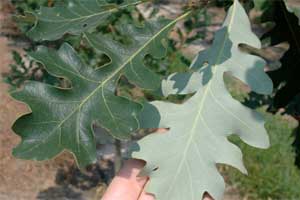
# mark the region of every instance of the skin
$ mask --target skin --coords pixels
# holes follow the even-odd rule
[[[155,200],[155,197],[151,194],[145,192],[145,186],[149,179],[148,177],[144,177],[138,176],[140,172],[143,168],[145,166],[146,162],[142,160],[132,159],[126,161],[121,169],[112,181],[101,200]],[[166,129],[160,128],[155,132],[162,134],[168,131]],[[203,198],[203,200],[214,200],[206,193]]]
[[[148,177],[139,177],[138,175],[142,168],[144,167],[145,163],[144,161],[135,159],[130,159],[132,160],[125,161],[124,165],[117,175],[112,181],[102,199],[103,200],[120,200],[118,199],[127,200],[155,200],[154,196],[150,194],[145,192],[144,188],[149,179]],[[205,194],[203,200],[214,200],[207,194]]]

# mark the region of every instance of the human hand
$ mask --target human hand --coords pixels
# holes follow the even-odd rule
[[[145,163],[144,161],[135,159],[130,159],[132,160],[125,161],[124,165],[117,175],[112,181],[106,192],[102,198],[102,200],[155,200],[154,196],[150,194],[145,192],[145,186],[149,178],[147,177],[140,177],[138,176],[142,168],[144,167]],[[207,193],[202,200],[213,200]]]

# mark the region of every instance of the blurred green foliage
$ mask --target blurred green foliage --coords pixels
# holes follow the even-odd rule
[[[271,146],[268,150],[263,150],[251,147],[241,141],[238,137],[234,136],[230,138],[231,141],[241,148],[244,156],[244,163],[248,171],[248,176],[243,175],[237,170],[227,166],[222,166],[221,169],[226,178],[228,175],[228,183],[233,186],[239,189],[240,196],[246,199],[253,200],[259,200],[286,199],[293,200],[299,199],[300,195],[300,171],[295,164],[295,150],[292,145],[294,139],[293,135],[297,126],[297,121],[288,115],[283,116],[279,114],[274,115],[267,112],[266,110],[266,106],[261,106],[256,109],[265,117],[266,121],[265,126],[270,138]],[[249,97],[247,90],[243,84],[230,76],[226,76],[225,80],[228,89],[234,98],[244,103]]]
[[[205,33],[201,32],[198,32],[191,37],[187,38],[182,35],[188,34],[194,30],[195,28],[204,27],[209,24],[209,17],[206,11],[202,10],[186,21],[184,25],[187,33],[182,33],[180,28],[176,30],[179,39],[175,40],[170,38],[166,43],[168,44],[168,51],[166,57],[163,59],[156,59],[150,56],[145,59],[145,64],[150,68],[163,76],[177,71],[185,71],[191,62],[180,52],[180,49],[183,45],[196,39],[205,37]],[[38,42],[30,41],[25,51],[29,51],[33,50],[40,44],[55,48],[60,46],[64,42],[70,43],[76,50],[87,65],[95,68],[109,62],[109,58],[105,55],[99,53],[89,46],[87,44],[82,36],[65,35],[62,39],[52,42]],[[143,17],[139,10],[135,8],[131,8],[129,9],[115,12],[105,23],[98,26],[94,32],[105,34],[123,43],[128,42],[130,38],[126,38],[119,33],[118,28],[125,24],[132,24],[141,25],[145,19]],[[28,60],[28,57],[24,58],[16,52],[14,52],[15,56],[14,56],[15,64],[12,65],[11,72],[6,78],[7,82],[16,87],[20,87],[26,79],[42,81],[52,84],[54,77],[52,77],[44,71],[40,65],[31,62],[28,66],[23,62],[23,64],[16,59],[15,58],[18,57],[22,60]],[[23,0],[25,1],[12,0],[12,2],[16,8],[16,17],[19,27],[24,34],[34,25],[23,18],[26,13],[37,11],[40,6],[53,6],[55,3],[64,4],[66,1],[56,0]],[[134,97],[130,91],[133,86],[122,78],[120,84],[122,96],[123,95],[133,98]],[[36,71],[42,71],[45,76],[42,76],[37,79],[34,79],[35,75],[31,74],[33,65],[37,68]],[[26,73],[18,73],[23,70],[23,68],[27,68]],[[155,9],[154,8],[153,15],[159,10]],[[55,80],[59,82],[61,80]]]
[[[230,185],[234,185],[237,186],[242,197],[255,200],[260,199],[299,199],[300,193],[300,170],[294,165],[295,159],[295,153],[292,145],[293,139],[292,134],[297,124],[292,118],[280,116],[281,115],[273,115],[264,111],[265,109],[261,108],[260,111],[266,118],[266,128],[270,137],[271,147],[266,150],[261,150],[250,147],[235,138],[233,140],[242,150],[244,157],[244,161],[245,165],[248,170],[248,176],[245,176],[236,170],[231,168],[224,173],[230,177],[229,181]]]
[[[300,173],[298,169],[294,164],[295,157],[295,153],[291,144],[293,140],[292,133],[296,125],[295,121],[276,115],[267,114],[262,107],[259,109],[267,119],[266,127],[270,136],[271,142],[271,148],[267,150],[260,150],[252,148],[235,138],[231,138],[243,150],[245,165],[249,171],[249,176],[245,176],[236,170],[229,167],[224,167],[226,176],[230,176],[230,184],[234,186],[237,185],[240,191],[242,197],[247,197],[250,199],[298,199],[300,196]],[[186,70],[190,64],[190,60],[185,57],[180,51],[181,47],[195,40],[206,36],[205,28],[188,38],[185,36],[193,31],[206,26],[211,23],[210,18],[205,9],[199,12],[186,21],[184,25],[187,33],[183,33],[180,29],[175,30],[179,38],[176,40],[170,38],[167,42],[169,46],[166,58],[162,59],[155,59],[150,56],[146,56],[145,64],[163,77],[174,72],[182,72]],[[16,52],[12,52],[15,63],[11,65],[11,72],[7,75],[5,80],[14,87],[20,87],[27,80],[31,80],[42,81],[50,84],[59,85],[64,81],[51,77],[41,66]],[[127,42],[118,31],[118,26],[130,23],[138,24],[142,23],[144,19],[137,9],[133,9],[115,13],[108,21],[97,28],[96,31],[106,34],[113,38],[122,42]],[[47,42],[42,44],[53,47],[59,46],[62,42],[67,41],[74,47],[81,57],[89,66],[94,67],[100,66],[110,60],[104,55],[96,52],[86,44],[81,36],[73,36],[67,35],[63,39],[51,43]],[[160,99],[159,95],[143,91],[131,84],[123,77],[120,80],[118,94],[141,101],[145,98],[150,99]],[[45,0],[12,0],[18,14],[23,15],[28,11],[31,12],[35,11],[41,6],[50,6],[54,3],[63,3],[62,0],[53,1]],[[244,91],[248,91],[240,82],[230,76],[226,76],[226,81],[228,89],[235,98],[243,103],[250,96]],[[21,20],[18,24],[22,32],[26,32],[33,24]],[[267,4],[265,0],[255,0],[256,8],[263,10]],[[179,102],[189,97],[175,95],[168,98],[169,101]],[[231,0],[222,1],[218,0],[216,6],[229,7]],[[26,50],[31,50],[41,43],[31,42]]]
[[[26,56],[22,57],[20,53],[16,51],[12,51],[12,55],[13,57],[14,63],[10,65],[10,73],[4,75],[4,81],[12,86],[11,90],[13,90],[19,87],[26,81],[31,80],[43,82],[46,82],[53,85],[59,85],[59,79],[53,77],[37,63],[33,62],[32,60],[30,61]]]

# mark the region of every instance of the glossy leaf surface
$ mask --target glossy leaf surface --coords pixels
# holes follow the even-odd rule
[[[76,35],[82,33],[87,30],[95,27],[99,25],[105,21],[111,14],[119,9],[123,9],[140,3],[143,1],[133,0],[128,0],[124,1],[124,3],[120,5],[108,3],[104,0],[69,0],[67,4],[63,5],[59,4],[52,8],[46,7],[41,7],[39,12],[35,14],[37,20],[35,26],[28,32],[28,36],[37,41],[44,40],[55,40],[60,38],[67,33]]]
[[[143,57],[149,53],[155,57],[161,57],[165,55],[165,49],[163,42],[169,31],[176,22],[186,16],[185,14],[172,21],[164,20],[146,23],[144,27],[124,26],[121,31],[133,37],[131,43],[126,46],[103,35],[85,34],[87,41],[97,50],[109,56],[111,62],[96,69],[84,65],[71,46],[65,44],[57,51],[42,47],[29,55],[33,58],[43,64],[48,72],[54,76],[68,79],[71,83],[71,88],[59,88],[39,82],[28,82],[22,91],[12,93],[13,97],[28,104],[33,112],[23,116],[17,120],[13,127],[14,131],[22,137],[22,142],[14,151],[15,156],[26,159],[46,160],[53,157],[65,149],[74,153],[80,166],[86,165],[96,160],[96,152],[95,141],[91,124],[96,123],[106,129],[115,137],[121,139],[129,138],[130,134],[139,127],[136,115],[141,109],[141,105],[126,98],[115,96],[115,88],[120,75],[125,75],[129,81],[145,89],[157,89],[161,79],[143,65]]]

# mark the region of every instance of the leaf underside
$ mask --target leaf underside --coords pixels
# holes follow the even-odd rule
[[[35,14],[37,20],[35,25],[27,34],[28,36],[37,41],[44,40],[55,40],[60,38],[67,33],[77,35],[82,33],[101,24],[114,12],[119,9],[121,9],[141,3],[143,1],[135,0],[126,0],[120,5],[108,3],[104,0],[69,0],[67,4],[63,5],[59,4],[52,8],[46,7],[41,7],[39,12]]]
[[[171,21],[167,20],[149,21],[141,28],[129,24],[119,29],[121,33],[133,36],[131,43],[126,46],[103,35],[95,34],[88,34],[84,35],[89,44],[99,51],[106,54],[110,59],[110,63],[95,70],[83,64],[72,47],[65,43],[58,51],[52,50],[42,46],[35,52],[30,53],[31,57],[44,65],[47,71],[54,76],[68,79],[71,83],[71,88],[60,88],[37,82],[30,82],[25,85],[23,90],[12,93],[14,98],[28,104],[33,112],[23,116],[14,123],[13,130],[22,137],[22,142],[14,149],[13,154],[19,158],[41,160],[50,159],[65,149],[73,153],[77,159],[79,166],[84,166],[96,160],[96,148],[92,124],[96,123],[106,129],[115,137],[121,139],[128,139],[131,133],[139,127],[136,115],[142,109],[141,105],[128,99],[114,95],[118,80],[121,75],[125,75],[129,81],[144,89],[155,90],[160,84],[160,78],[143,65],[145,55],[150,54],[157,58],[165,55],[165,48],[163,42],[172,26],[185,15]]]
[[[257,48],[261,45],[257,37],[252,33],[248,17],[240,3],[236,0],[229,10],[223,26],[216,34],[212,47],[200,53],[191,65],[191,72],[173,74],[163,82],[162,90],[165,95],[174,94],[184,94],[196,92],[191,98],[182,104],[178,104],[156,101],[145,107],[141,117],[141,128],[170,128],[166,134],[151,134],[139,141],[132,155],[135,158],[146,160],[145,173],[149,174],[150,180],[146,187],[147,192],[153,193],[157,200],[191,200],[202,199],[204,192],[208,192],[214,199],[222,199],[225,185],[222,177],[216,167],[216,163],[228,164],[246,173],[242,160],[242,154],[239,148],[228,141],[227,137],[232,134],[238,135],[243,141],[252,146],[260,148],[268,148],[269,140],[264,125],[264,120],[260,114],[244,106],[239,102],[233,99],[226,89],[223,78],[225,71],[247,84],[256,92],[268,95],[272,90],[272,82],[264,72],[265,62],[260,58],[241,51],[237,45],[244,43]]]

